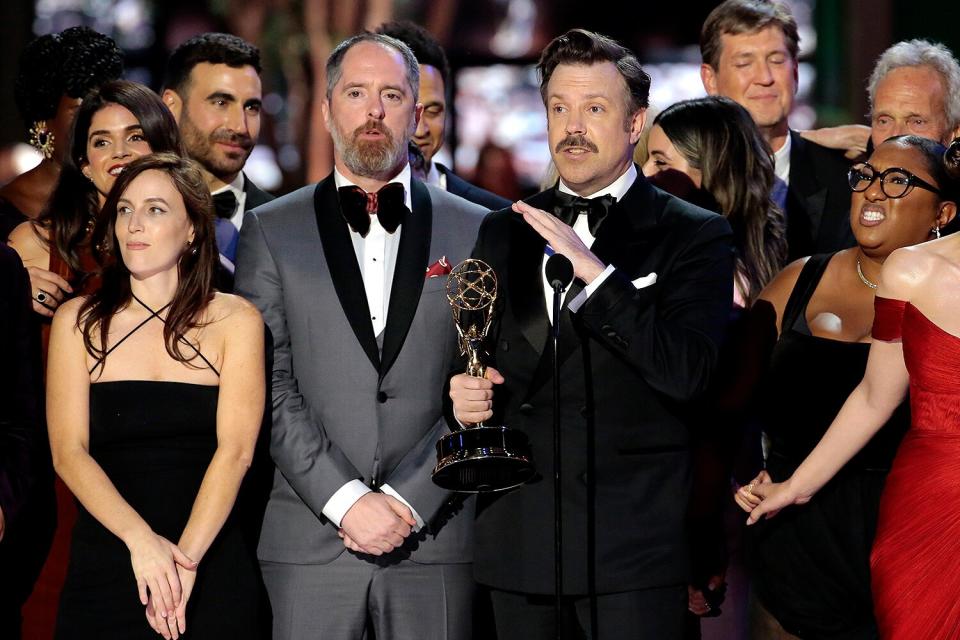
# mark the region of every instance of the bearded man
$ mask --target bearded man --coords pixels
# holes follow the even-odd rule
[[[443,388],[456,354],[456,337],[444,291],[448,266],[468,257],[485,209],[411,177],[407,146],[420,118],[418,62],[406,45],[386,35],[364,33],[342,42],[329,57],[323,115],[334,142],[335,169],[330,177],[248,212],[241,232],[236,290],[259,307],[274,339],[272,456],[277,466],[258,551],[273,612],[273,638],[469,638],[472,598],[472,502],[462,502],[431,483],[435,443],[448,429],[443,417]]]

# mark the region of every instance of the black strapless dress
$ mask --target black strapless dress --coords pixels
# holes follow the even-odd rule
[[[904,401],[878,433],[807,505],[792,507],[747,529],[745,547],[752,583],[762,603],[788,632],[807,640],[863,640],[878,638],[870,587],[870,552],[877,526],[880,497],[898,445],[911,424],[908,403]],[[775,482],[784,482],[815,447],[865,372],[869,344],[844,342],[812,336],[805,320],[806,307],[832,255],[811,256],[801,273],[785,309],[781,335],[772,355],[762,394],[762,427],[771,440],[766,467]]]
[[[217,386],[155,381],[113,381],[90,385],[90,452],[127,502],[141,515],[156,533],[176,543],[185,527],[202,480],[216,448]],[[81,507],[73,535],[67,579],[60,600],[56,639],[155,639],[161,637],[148,626],[138,593],[127,547]],[[262,584],[254,550],[246,543],[235,516],[231,515],[201,562],[195,586],[188,603],[185,638],[261,638],[260,626]]]

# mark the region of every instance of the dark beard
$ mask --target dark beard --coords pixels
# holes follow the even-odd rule
[[[182,140],[188,156],[202,165],[209,173],[226,182],[242,170],[254,146],[254,142],[250,136],[233,133],[223,128],[219,128],[208,134],[198,129],[189,117],[188,112],[184,109],[179,126]],[[227,152],[213,149],[215,142],[226,142],[242,146],[242,151]]]

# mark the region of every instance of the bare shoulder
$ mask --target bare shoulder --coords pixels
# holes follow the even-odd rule
[[[208,307],[206,313],[210,325],[223,325],[229,327],[231,331],[239,327],[254,327],[259,328],[263,323],[260,312],[254,305],[244,298],[238,295],[216,292]]]
[[[53,317],[51,332],[55,334],[73,334],[80,335],[80,330],[77,325],[80,311],[88,296],[79,296],[68,300],[59,306]]]
[[[49,250],[44,240],[48,235],[46,230],[32,221],[26,221],[16,226],[11,232],[8,239],[8,245],[17,251],[25,265],[47,268],[49,261]]]
[[[908,301],[914,299],[937,273],[946,267],[955,267],[948,258],[931,243],[900,248],[889,255],[882,268],[878,291],[878,296]]]
[[[782,316],[783,311],[790,296],[798,280],[800,274],[809,257],[803,257],[792,262],[782,269],[764,288],[758,296],[758,300],[765,300],[773,305],[777,311],[778,317]]]

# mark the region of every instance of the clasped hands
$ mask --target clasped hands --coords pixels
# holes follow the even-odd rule
[[[145,615],[150,626],[167,640],[176,640],[186,629],[186,607],[195,582],[198,563],[190,558],[175,544],[148,529],[128,544],[140,601],[145,607]]]
[[[377,492],[369,492],[357,500],[343,516],[338,534],[346,548],[354,552],[378,556],[388,553],[401,546],[417,523],[410,509],[404,504],[392,496]]]
[[[772,518],[786,506],[804,504],[809,501],[811,496],[797,489],[791,482],[792,478],[780,483],[773,482],[768,472],[764,469],[751,482],[738,488],[734,495],[735,502],[745,511],[749,513],[747,524],[752,525],[763,517]]]

